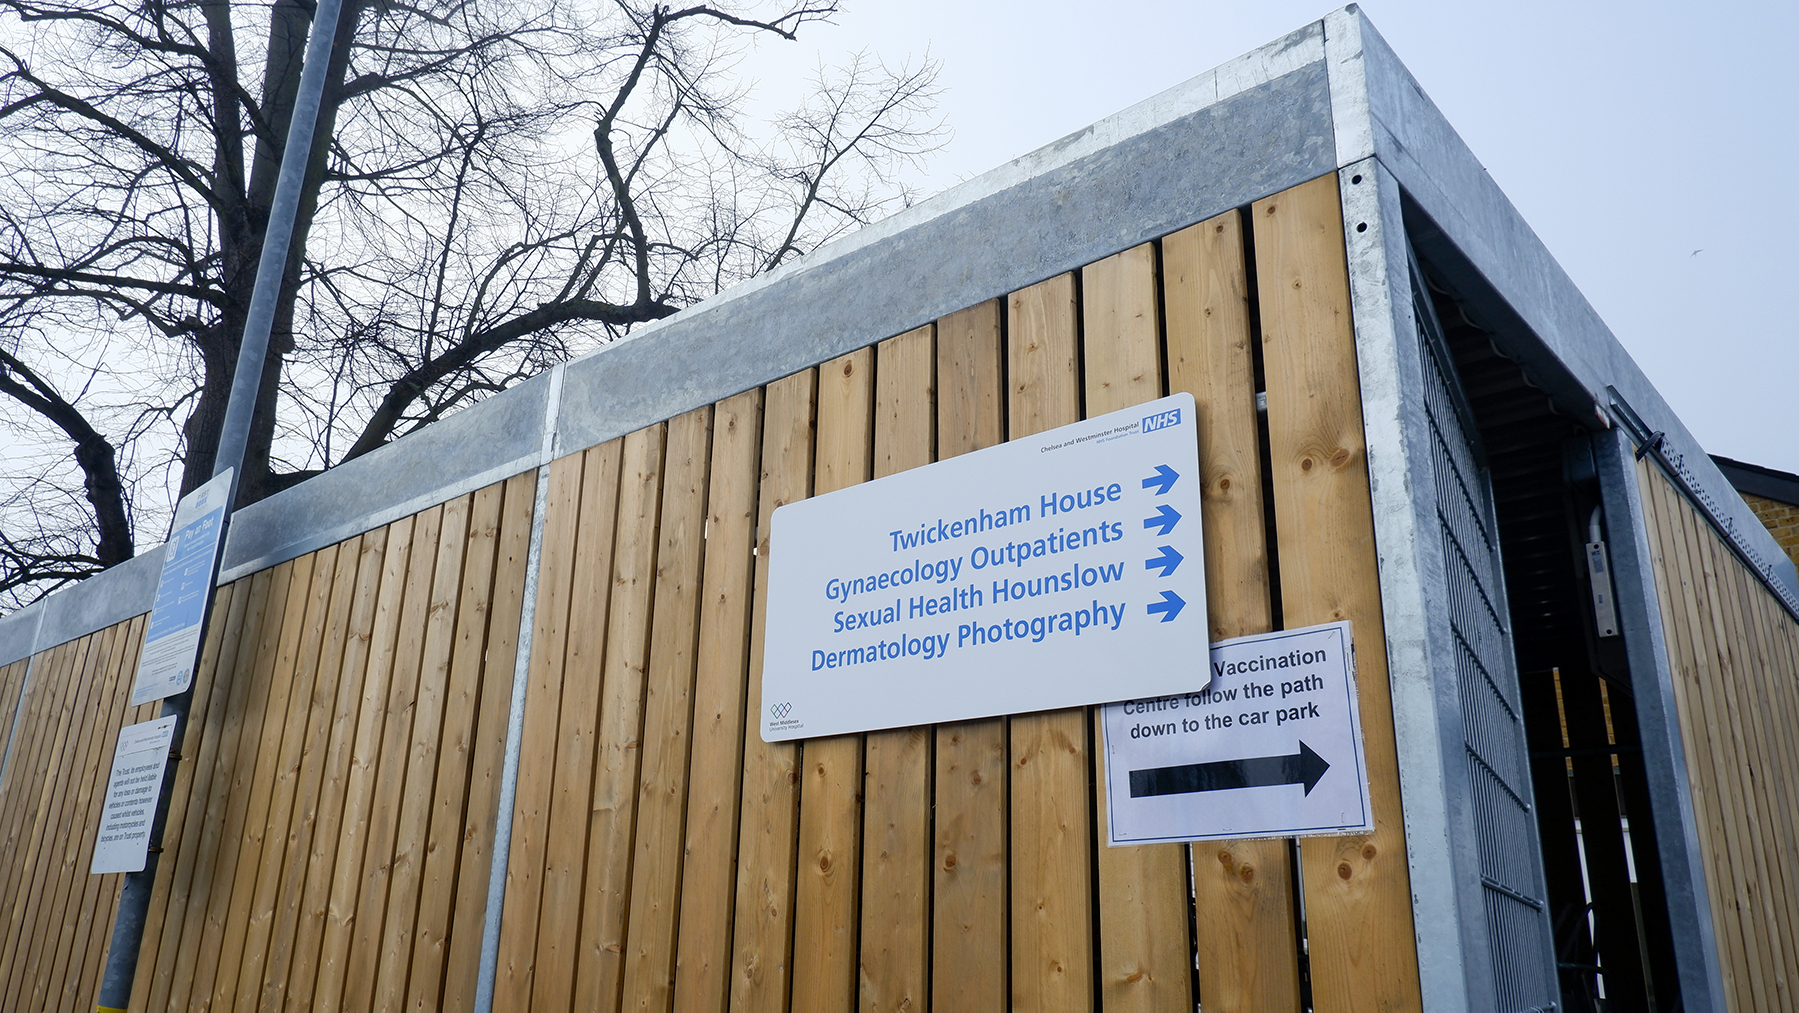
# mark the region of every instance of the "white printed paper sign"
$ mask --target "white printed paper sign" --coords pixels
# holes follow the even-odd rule
[[[179,503],[174,522],[175,532],[168,542],[144,645],[141,651],[130,702],[133,707],[182,692],[191,685],[201,643],[205,613],[215,574],[214,568],[221,537],[227,496],[232,485],[230,469],[185,496]]]
[[[151,826],[177,721],[175,714],[121,728],[111,769],[90,871],[94,874],[141,871],[145,867]]]
[[[1204,679],[1206,612],[1194,400],[1185,393],[782,507],[773,513],[763,684],[762,736],[773,741],[1075,706],[1187,689]]]
[[[1354,675],[1354,653],[1350,623],[1342,622],[1222,641],[1210,647],[1210,685],[1198,679],[1196,691],[1129,700],[1103,708],[1109,843],[1117,845],[1220,839],[1369,832],[1373,824]]]

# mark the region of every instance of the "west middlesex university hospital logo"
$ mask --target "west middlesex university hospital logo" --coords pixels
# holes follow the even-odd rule
[[[792,712],[792,704],[789,702],[780,702],[771,705],[770,710],[771,715],[777,720],[786,718]]]

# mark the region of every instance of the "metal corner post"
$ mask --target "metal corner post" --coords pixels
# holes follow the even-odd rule
[[[1617,607],[1633,689],[1670,922],[1674,938],[1691,943],[1677,948],[1677,973],[1686,1011],[1722,1010],[1727,1007],[1702,855],[1693,810],[1671,668],[1666,646],[1647,525],[1630,440],[1620,428],[1595,434],[1593,442],[1604,512],[1613,533],[1609,546]]]
[[[342,4],[340,0],[318,0],[255,281],[214,468],[214,478],[233,468],[234,476],[226,502],[224,523],[228,526],[242,472],[241,467],[298,210],[306,167],[309,161]],[[183,743],[194,689],[163,699],[161,716],[175,715],[174,749],[167,761],[151,827],[149,852],[142,872],[126,873],[95,1008],[102,1013],[125,1010],[129,1005],[174,784],[173,770]],[[210,600],[202,627],[202,643],[212,616]],[[215,580],[220,557],[215,554],[213,576]]]

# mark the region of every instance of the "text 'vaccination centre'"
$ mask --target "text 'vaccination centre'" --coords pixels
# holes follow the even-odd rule
[[[1799,971],[1799,581],[1788,559],[1354,5],[1064,139],[235,515],[202,644],[131,995],[131,1010],[807,1011],[1794,1010]],[[0,620],[0,931],[0,1010],[93,1009],[124,877],[89,874],[121,730],[158,718],[158,703],[128,704],[164,554],[160,548]]]

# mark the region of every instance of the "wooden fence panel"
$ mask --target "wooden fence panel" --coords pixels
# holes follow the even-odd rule
[[[1289,628],[1350,619],[1358,646],[1357,689],[1376,829],[1369,836],[1306,837],[1301,849],[1314,1004],[1317,1010],[1415,1008],[1421,1001],[1371,505],[1339,193],[1335,175],[1327,175],[1255,203],[1252,212],[1265,372],[1283,623]]]
[[[1799,1008],[1794,992],[1799,970],[1794,943],[1799,930],[1799,899],[1793,896],[1799,860],[1799,750],[1791,725],[1799,713],[1799,625],[1735,556],[1693,506],[1648,462],[1637,465],[1667,647],[1693,805],[1727,999],[1732,1010]]]
[[[493,1006],[498,1010],[800,1011],[1290,1009],[1299,1005],[1298,953],[1309,944],[1318,1009],[1413,1008],[1419,996],[1338,194],[1331,176],[1259,202],[1251,213],[1259,292],[1249,291],[1242,212],[1235,212],[550,464]],[[1104,848],[1103,763],[1093,707],[768,745],[759,736],[770,519],[778,505],[1189,390],[1198,409],[1211,638],[1252,633],[1349,617],[1363,646],[1358,674],[1378,826],[1371,836],[1307,840],[1297,887],[1286,840]],[[535,471],[439,505],[222,588],[187,737],[134,1009],[473,1009],[536,488]],[[1783,688],[1753,712],[1754,683],[1706,683],[1717,667],[1775,673],[1799,648],[1705,533],[1660,499],[1652,508],[1680,522],[1656,542],[1695,600],[1666,602],[1690,735],[1716,737],[1693,769],[1721,922],[1741,1007],[1783,1004],[1795,967],[1799,698]],[[0,960],[0,1005],[78,999],[97,970],[117,884],[81,872],[100,789],[94,714],[115,733],[141,621],[48,650],[32,664],[0,667],[0,698],[22,715],[0,794],[0,908],[9,912]],[[1263,455],[1271,459],[1281,599],[1272,601]],[[1269,386],[1267,437],[1256,417],[1256,311]],[[1294,890],[1303,888],[1310,939],[1299,939]],[[1747,786],[1717,779],[1747,762],[1756,770]]]

